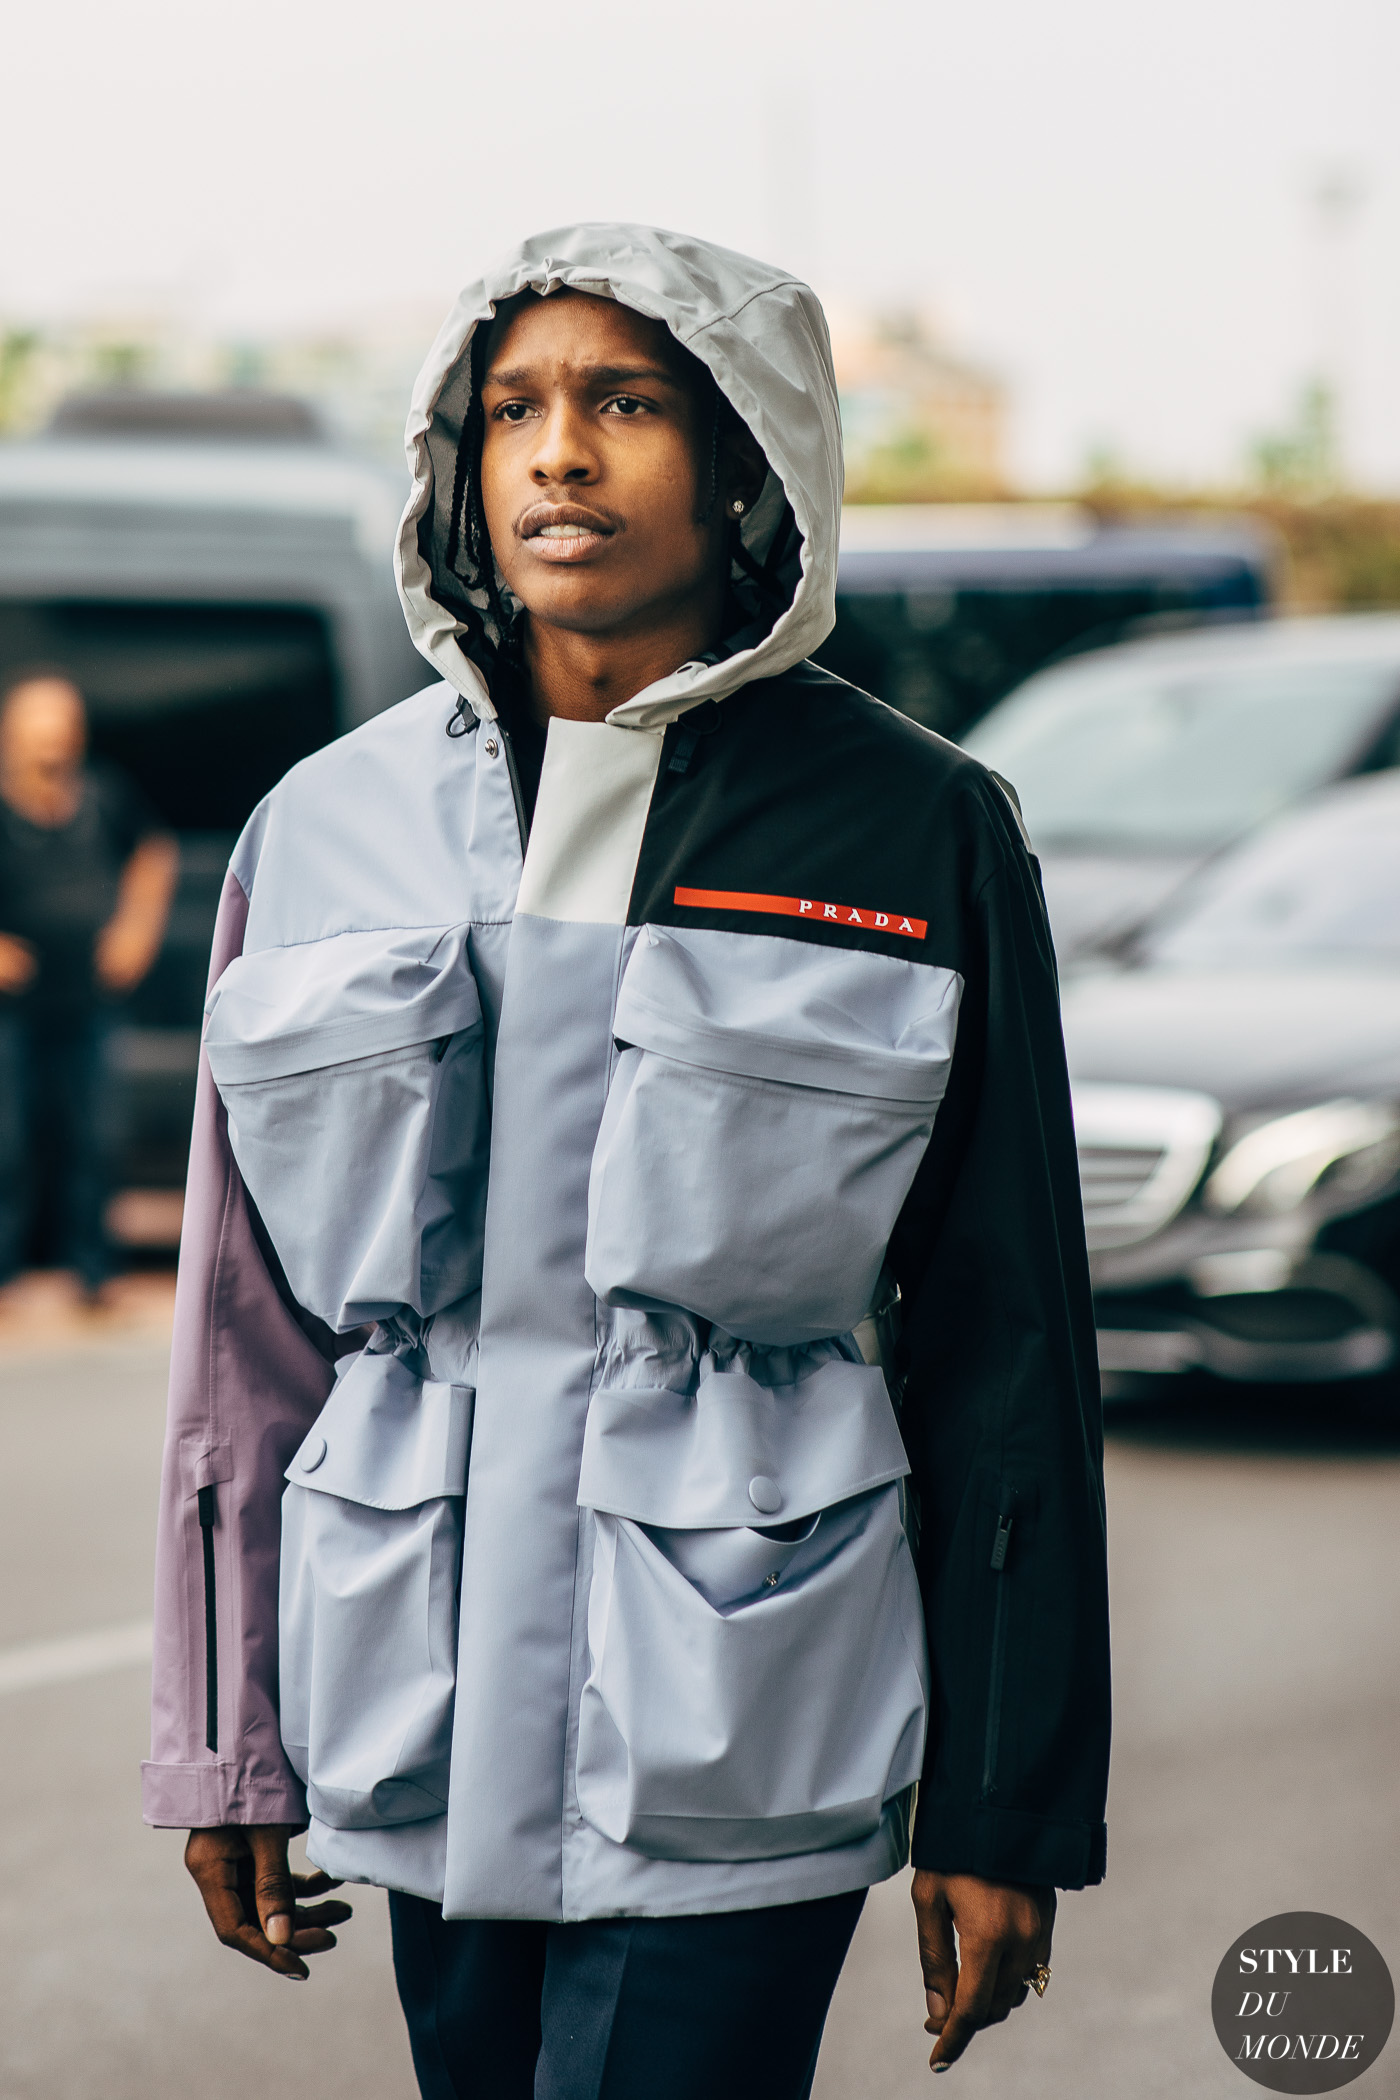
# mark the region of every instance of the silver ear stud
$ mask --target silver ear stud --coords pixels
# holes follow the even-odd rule
[[[742,498],[737,496],[732,498],[729,506],[732,513],[735,517],[743,516],[746,507]]]

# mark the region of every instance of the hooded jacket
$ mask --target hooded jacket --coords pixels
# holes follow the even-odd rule
[[[397,553],[409,628],[441,680],[300,764],[255,812],[233,856],[215,940],[178,1289],[159,1544],[153,1751],[144,1773],[147,1820],[171,1826],[310,1821],[309,1854],[330,1872],[432,1897],[449,1915],[562,1919],[771,1905],[868,1885],[905,1861],[917,1781],[916,1864],[1077,1887],[1102,1875],[1108,1726],[1105,1551],[1095,1349],[1052,951],[1035,867],[1005,792],[969,757],[806,661],[833,625],[841,477],[838,407],[821,307],[793,278],[707,244],[637,226],[583,226],[537,237],[458,300],[417,383],[407,434],[413,482]],[[491,687],[506,606],[474,555],[469,421],[472,334],[504,298],[563,286],[617,299],[668,325],[750,427],[770,466],[734,576],[744,620],[726,650],[651,684],[599,723],[551,721],[532,821]]]

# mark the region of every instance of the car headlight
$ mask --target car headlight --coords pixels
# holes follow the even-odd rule
[[[1400,1112],[1393,1105],[1342,1099],[1282,1116],[1256,1126],[1235,1142],[1206,1181],[1202,1199],[1206,1207],[1217,1214],[1281,1215],[1296,1209],[1325,1182],[1327,1193],[1349,1204],[1361,1202],[1392,1179],[1400,1167]]]

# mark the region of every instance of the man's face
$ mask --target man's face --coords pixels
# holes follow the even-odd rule
[[[722,589],[724,476],[709,517],[699,520],[709,501],[712,402],[699,403],[666,328],[609,298],[566,292],[525,301],[492,342],[483,384],[482,500],[489,537],[504,578],[535,620],[589,635],[636,632]]]
[[[82,697],[72,685],[60,678],[36,678],[18,687],[10,694],[0,715],[0,763],[9,771],[58,782],[70,776],[82,762],[86,745],[86,717]]]

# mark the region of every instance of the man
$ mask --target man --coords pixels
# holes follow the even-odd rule
[[[415,639],[445,680],[297,768],[254,817],[233,861],[216,941],[179,1296],[162,1522],[150,1820],[192,1828],[186,1857],[220,1938],[279,1974],[303,1977],[348,1907],[305,1903],[344,1877],[389,1888],[397,1975],[423,2093],[574,2099],[808,2093],[827,2005],[867,1887],[905,1864],[915,1781],[914,1892],[936,2071],[1046,1981],[1056,1891],[1102,1877],[1107,1743],[1106,1598],[1094,1342],[1052,956],[1037,880],[1006,793],[969,759],[804,660],[831,628],[842,470],[825,321],[806,287],[737,255],[650,228],[601,226],[541,236],[458,302],[421,377],[408,430],[415,482],[399,542],[400,586]],[[288,1875],[287,1838],[309,1821],[314,1876]]]
[[[160,951],[177,872],[176,847],[133,784],[112,768],[85,764],[87,728],[83,697],[65,675],[37,670],[14,677],[0,699],[0,1282],[10,1279],[24,1264],[31,1222],[30,1182],[34,1131],[42,1125],[57,1143],[59,1261],[74,1269],[85,1292],[97,1294],[112,1266],[103,1220],[110,1184],[116,1116],[108,1053],[112,1003],[139,985]]]

